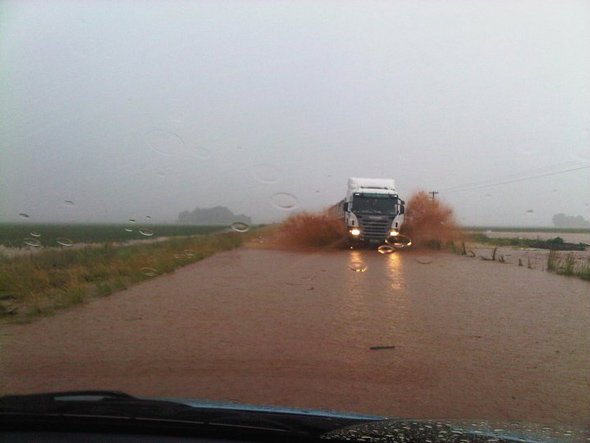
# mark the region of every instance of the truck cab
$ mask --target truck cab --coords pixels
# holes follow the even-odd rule
[[[395,183],[393,179],[349,178],[346,198],[339,203],[339,212],[348,230],[349,240],[355,243],[377,243],[382,244],[388,242],[395,243],[395,239],[398,235],[403,221],[403,215],[405,211],[405,203],[398,195],[395,189]]]

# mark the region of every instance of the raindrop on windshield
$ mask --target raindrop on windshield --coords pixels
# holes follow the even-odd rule
[[[168,156],[178,155],[183,149],[185,144],[181,137],[174,133],[167,131],[157,129],[149,131],[146,135],[147,142],[149,147],[156,152],[163,155]]]
[[[65,200],[64,203],[65,206],[70,207],[72,207],[76,204],[71,200]]]
[[[286,210],[291,210],[297,208],[297,201],[296,197],[291,194],[287,193],[275,193],[271,198],[273,205],[281,209]]]
[[[158,275],[159,273],[156,269],[149,267],[143,267],[142,269],[141,267],[141,271],[145,276],[152,277]]]
[[[37,239],[35,238],[25,238],[23,242],[25,243],[23,244],[33,247],[39,247],[41,246],[41,242]]]
[[[129,224],[124,230],[127,232],[133,232],[134,229],[133,228],[136,222],[136,220],[132,218],[131,218],[128,220]]]
[[[421,264],[429,264],[433,262],[432,258],[425,256],[421,256],[416,258],[416,262],[420,263]]]
[[[368,269],[366,265],[362,262],[351,262],[349,266],[350,269],[355,272],[364,272]]]
[[[18,215],[22,218],[26,219],[30,218],[30,215],[26,213],[19,213]]]
[[[402,234],[398,235],[398,236],[386,239],[386,244],[391,246],[395,248],[403,248],[408,247],[412,245],[412,241],[411,240],[408,236]]]
[[[143,228],[139,230],[139,233],[144,236],[149,237],[153,236],[154,234],[155,233],[151,230],[146,228]]]
[[[58,237],[57,239],[56,237],[56,242],[60,245],[65,247],[69,247],[73,245],[74,243],[72,240],[64,237]]]
[[[251,172],[254,178],[258,181],[262,183],[269,184],[278,182],[281,174],[279,170],[275,167],[269,164],[259,164],[252,167]]]
[[[377,251],[382,254],[390,254],[394,252],[395,252],[395,250],[392,246],[386,245],[382,245],[377,248]]]
[[[534,213],[534,210],[533,209],[530,209],[526,210],[526,213]]]
[[[41,237],[41,234],[35,231],[31,231],[33,232],[30,232],[31,237],[33,237],[37,238]]]
[[[194,147],[191,152],[192,155],[196,158],[205,160],[211,158],[211,153],[209,149],[203,147],[197,146],[199,147]]]
[[[241,222],[235,222],[230,225],[231,229],[237,232],[247,232],[249,229],[250,228],[248,224]]]

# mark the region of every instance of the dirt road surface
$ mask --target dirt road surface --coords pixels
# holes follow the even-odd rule
[[[447,254],[412,251],[383,255],[371,250],[297,252],[244,248],[220,254],[113,295],[27,325],[4,326],[1,332],[0,390],[3,394],[93,388],[122,390],[136,395],[193,398],[340,410],[399,416],[450,418],[476,418],[576,424],[590,424],[590,283],[531,269]]]

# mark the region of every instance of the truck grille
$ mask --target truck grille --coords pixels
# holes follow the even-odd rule
[[[361,230],[361,236],[367,239],[384,240],[387,236],[394,217],[382,216],[362,215],[356,214]]]

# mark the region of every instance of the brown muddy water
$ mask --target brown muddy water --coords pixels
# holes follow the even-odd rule
[[[245,247],[217,255],[107,297],[27,325],[2,326],[0,362],[0,393],[22,393],[75,389],[116,389],[138,395],[195,398],[331,409],[406,417],[475,418],[586,425],[590,422],[590,283],[576,279],[451,254],[409,250],[385,255],[374,250],[288,251]]]

